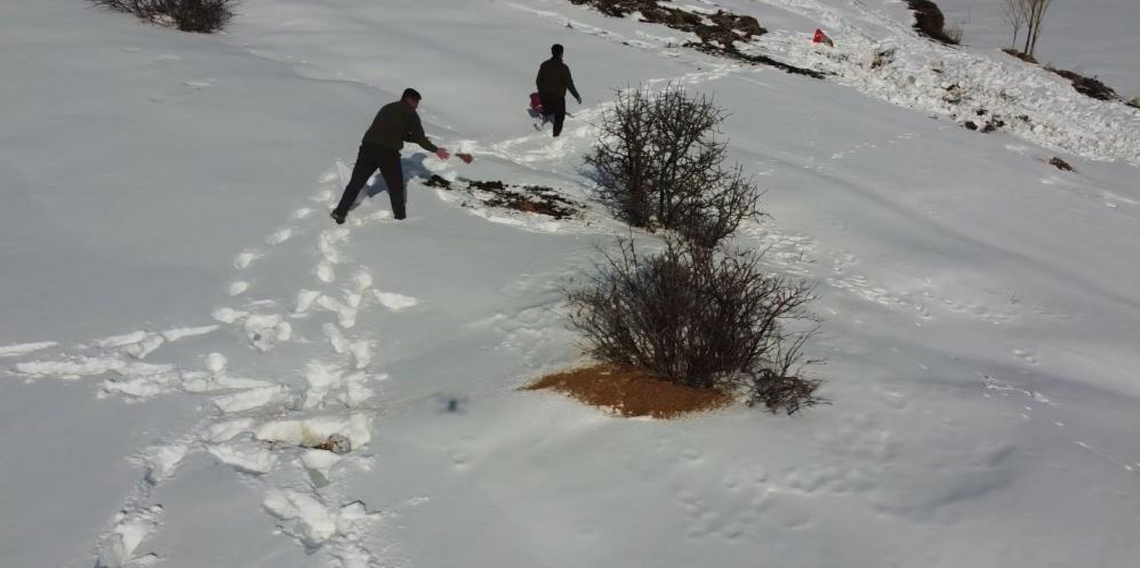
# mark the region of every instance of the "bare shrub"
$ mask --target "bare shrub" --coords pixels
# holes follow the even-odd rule
[[[664,91],[653,94],[643,89],[619,92],[614,107],[603,116],[596,146],[585,158],[586,164],[595,170],[599,196],[612,207],[617,217],[633,226],[651,230],[670,229],[709,247],[731,234],[743,220],[759,216],[758,202],[761,192],[740,167],[724,168],[727,146],[713,137],[726,114],[704,95],[691,96],[679,85],[671,84]]]
[[[912,27],[922,35],[949,45],[956,45],[961,39],[960,29],[957,40],[945,31],[945,18],[939,7],[931,0],[905,0],[910,9],[915,12],[915,23]]]
[[[685,241],[667,238],[662,253],[640,256],[631,240],[621,240],[616,253],[605,253],[589,280],[581,287],[566,290],[571,309],[571,322],[585,337],[590,352],[600,360],[621,366],[645,368],[663,379],[692,387],[744,395],[749,405],[764,403],[769,409],[793,412],[801,405],[819,402],[812,394],[819,383],[800,377],[804,365],[803,346],[812,334],[817,319],[805,308],[814,298],[814,288],[804,282],[766,274],[759,268],[760,255],[739,251],[712,250]],[[813,324],[807,331],[790,331],[787,327],[794,322]]]
[[[1028,0],[996,0],[1001,3],[1002,11],[1002,18],[1004,22],[1011,26],[1013,30],[1013,35],[1010,46],[1006,52],[1018,57],[1020,52],[1016,52],[1016,45],[1020,32],[1021,27],[1026,24],[1026,16]]]
[[[951,43],[960,45],[964,37],[964,25],[959,22],[953,22],[944,26],[944,33]]]
[[[209,33],[221,30],[233,16],[233,7],[237,4],[237,0],[90,0],[95,4],[113,10],[132,14],[141,19],[160,24],[168,24],[186,32]]]

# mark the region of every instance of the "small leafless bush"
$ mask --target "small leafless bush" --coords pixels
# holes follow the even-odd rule
[[[725,168],[727,145],[713,138],[718,126],[727,115],[704,95],[690,96],[680,85],[670,85],[657,94],[641,89],[618,93],[615,106],[602,117],[597,145],[584,161],[595,170],[599,196],[614,210],[617,217],[633,226],[650,230],[669,229],[706,246],[712,246],[732,233],[743,220],[759,216],[758,201],[761,194],[751,177],[746,177],[739,166]]]
[[[961,38],[960,29],[957,39],[951,36],[945,29],[945,18],[939,7],[931,0],[904,0],[915,13],[915,23],[912,27],[922,35],[949,45],[957,45]]]
[[[233,7],[237,4],[237,0],[89,0],[97,5],[113,10],[132,14],[141,19],[163,25],[170,25],[187,32],[210,33],[221,30],[233,16]]]
[[[802,351],[818,320],[806,308],[814,298],[814,289],[805,282],[764,274],[759,265],[759,254],[708,248],[668,237],[662,253],[640,256],[631,240],[621,240],[616,253],[606,253],[583,287],[567,289],[572,325],[584,335],[589,351],[600,360],[618,365],[647,369],[659,377],[691,387],[742,394],[750,405],[762,403],[773,411],[793,412],[802,405],[819,402],[812,394],[819,383],[800,376],[806,362]],[[793,323],[812,328],[804,331],[788,330]]]
[[[961,44],[964,37],[964,27],[962,23],[958,22],[953,22],[944,26],[944,32],[946,36],[952,44]]]

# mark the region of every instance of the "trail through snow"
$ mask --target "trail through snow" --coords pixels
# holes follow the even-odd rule
[[[685,543],[713,555],[751,541],[774,553],[809,546],[812,530],[833,530],[810,506],[816,499],[831,502],[836,521],[854,528],[871,511],[903,537],[925,538],[926,527],[941,526],[967,539],[977,527],[968,521],[979,496],[1002,498],[1019,472],[1020,448],[1001,439],[977,440],[975,428],[1014,432],[1044,423],[1026,441],[1045,447],[1054,438],[1132,477],[1140,474],[1140,458],[1124,443],[1103,449],[1095,426],[1073,426],[1067,400],[1082,396],[1048,373],[1030,372],[1055,357],[1026,335],[1003,337],[1004,365],[968,362],[908,342],[908,332],[947,321],[998,329],[1025,321],[1066,322],[1081,317],[1052,307],[1060,295],[1025,300],[996,285],[973,286],[975,275],[935,274],[913,259],[873,259],[833,235],[807,235],[769,217],[742,227],[744,242],[767,251],[765,262],[781,273],[820,281],[832,294],[823,309],[855,315],[827,338],[843,372],[874,376],[858,388],[840,381],[837,392],[859,402],[852,408],[774,429],[771,452],[804,460],[773,471],[737,446],[716,447],[682,426],[665,425],[638,439],[643,455],[620,451],[630,440],[609,436],[614,423],[564,402],[540,402],[518,411],[485,394],[505,387],[481,358],[453,363],[468,392],[440,392],[395,352],[408,351],[436,363],[452,349],[523,361],[515,368],[536,374],[568,361],[557,284],[583,260],[576,257],[507,278],[498,305],[473,308],[479,319],[449,319],[424,290],[388,288],[396,271],[416,272],[411,262],[354,258],[361,236],[416,225],[415,216],[398,226],[380,192],[362,202],[342,228],[325,216],[347,180],[349,165],[337,162],[316,179],[307,196],[255,241],[235,249],[230,277],[216,286],[228,298],[182,327],[134,330],[67,346],[38,336],[0,347],[2,363],[22,380],[98,381],[98,396],[140,404],[158,397],[189,398],[201,407],[200,420],[185,432],[170,433],[131,456],[138,477],[96,542],[97,567],[144,567],[163,561],[163,551],[150,548],[174,511],[156,497],[188,463],[208,457],[258,489],[263,512],[304,552],[335,568],[406,565],[422,544],[399,542],[401,515],[422,522],[431,510],[490,542],[503,542],[541,516],[563,529],[567,544],[534,538],[553,551],[599,542],[602,505],[628,497],[654,506],[650,517],[678,518],[684,533],[663,549],[681,559]],[[889,16],[857,0],[844,4],[802,0],[763,0],[757,3],[830,26],[835,49],[812,47],[801,30],[773,30],[748,48],[825,71],[836,81],[877,98],[961,123],[981,116],[1005,118],[1005,133],[1031,144],[1088,158],[1140,165],[1140,114],[1124,106],[1083,99],[1062,81],[1015,62],[929,43]],[[775,87],[753,68],[677,48],[678,34],[630,20],[610,20],[567,2],[501,2],[495,9],[612,44],[606,49],[637,49],[688,70],[641,81],[650,90],[676,82],[699,90],[734,80],[762,92]],[[521,171],[561,182],[565,192],[586,199],[589,181],[565,165],[589,149],[607,101],[580,106],[559,140],[544,132],[447,140],[479,161],[463,175]],[[927,131],[836,142],[811,153],[744,151],[758,166],[794,171],[812,180],[835,178],[862,158],[922,142]],[[472,204],[438,190],[438,201],[463,207],[479,219],[520,230],[529,239],[611,237],[623,230],[595,203],[579,219],[560,221]],[[377,423],[382,417],[422,433],[441,447],[399,448],[408,463],[387,465],[381,443],[394,441]],[[577,450],[585,471],[606,471],[613,487],[593,487],[549,469],[558,456]],[[410,193],[428,196],[422,177],[432,173],[456,179],[459,167],[409,152]],[[436,490],[401,502],[376,503],[377,489],[351,482],[383,468],[379,483]],[[1140,196],[1073,183],[1073,192],[1133,216]],[[405,316],[421,318],[438,352],[413,343],[398,326],[358,325],[362,321],[402,321]],[[433,403],[440,413],[481,417],[479,433],[446,431],[421,410]],[[903,329],[877,328],[876,354],[852,338],[869,332],[861,318],[884,318]],[[696,423],[718,439],[737,437],[742,417]],[[909,370],[921,385],[882,376],[877,356]],[[420,275],[422,282],[453,278],[449,291],[462,304],[465,276],[457,267],[453,275]],[[850,230],[843,215],[822,212],[835,235]],[[931,220],[941,216],[936,198],[914,199]],[[292,26],[314,25],[302,15],[332,7],[303,5]],[[543,565],[542,560],[491,550],[482,554]],[[915,421],[931,424],[926,438],[907,438]],[[572,423],[576,439],[566,431],[517,425]],[[431,559],[461,561],[463,553],[433,550]],[[771,544],[763,534],[776,525],[788,541]],[[867,226],[911,226],[893,217],[866,222]],[[701,2],[745,12],[751,3]],[[501,482],[520,495],[549,497],[550,501],[513,499]],[[437,485],[418,479],[414,471],[439,473]],[[947,378],[963,368],[986,368],[967,378]],[[216,89],[214,80],[194,80],[182,86]],[[587,550],[576,565],[604,565]],[[970,425],[969,414],[989,401],[992,405]],[[979,245],[998,259],[1026,260]],[[519,512],[499,512],[500,500],[511,501]],[[647,424],[622,423],[622,432],[641,431]],[[957,367],[950,373],[935,370],[935,360]],[[500,423],[485,413],[526,419]],[[941,404],[926,393],[955,393]],[[798,455],[803,439],[818,446]],[[495,516],[502,524],[481,523],[481,515]],[[397,381],[401,397],[386,396]]]

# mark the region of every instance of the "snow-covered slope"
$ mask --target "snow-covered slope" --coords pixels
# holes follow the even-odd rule
[[[1134,566],[1140,557],[1133,535],[1140,511],[1140,445],[1137,441],[1140,202],[1137,111],[1080,97],[1062,81],[981,46],[952,51],[917,38],[897,4],[804,0],[691,2],[755,15],[772,31],[751,49],[832,74],[822,81],[722,60],[676,47],[683,34],[633,19],[612,19],[562,0],[247,0],[225,35],[196,37],[150,26],[70,0],[15,0],[0,4],[0,274],[0,559],[12,567],[169,566],[901,566]],[[551,185],[589,204],[588,182],[578,168],[613,89],[671,82],[709,93],[733,115],[725,126],[734,157],[759,178],[770,219],[744,227],[736,245],[767,249],[770,268],[819,283],[825,327],[810,352],[829,361],[816,370],[832,403],[788,418],[740,408],[680,421],[626,421],[551,395],[515,391],[530,378],[581,360],[575,337],[566,327],[557,286],[589,266],[596,246],[625,231],[593,203],[581,219],[556,222],[484,207],[423,185],[426,175]],[[363,203],[343,228],[326,219],[369,119],[407,85],[420,89],[429,136],[477,157],[470,167],[406,151],[411,218],[392,222],[383,193]],[[584,100],[558,141],[533,131],[523,111],[536,69],[551,42],[563,43]],[[1028,114],[1034,123],[983,135],[958,125],[983,105],[989,113]],[[807,45],[813,28],[825,27],[837,43],[831,52]],[[948,104],[938,74],[952,76],[967,103]],[[352,447],[345,455],[309,448],[334,436]],[[883,47],[897,49],[886,69],[868,64]],[[1056,155],[1076,166],[1069,174],[1043,163]],[[1005,101],[1003,88],[1029,96]]]
[[[1140,3],[1130,0],[1055,0],[1048,9],[1037,49],[1038,60],[1066,69],[1072,69],[1089,76],[1096,76],[1128,98],[1140,96],[1140,35],[1136,31],[1140,21]],[[939,0],[938,4],[949,21],[961,25],[965,33],[964,43],[981,48],[1007,47],[1012,39],[1012,30],[1002,19],[1001,2],[997,0]],[[1025,32],[1022,28],[1021,37],[1023,43]]]

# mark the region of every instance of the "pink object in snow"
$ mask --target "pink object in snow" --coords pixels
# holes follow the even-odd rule
[[[817,28],[815,31],[812,41],[814,43],[822,43],[827,45],[832,48],[834,45],[832,41],[822,30]]]

